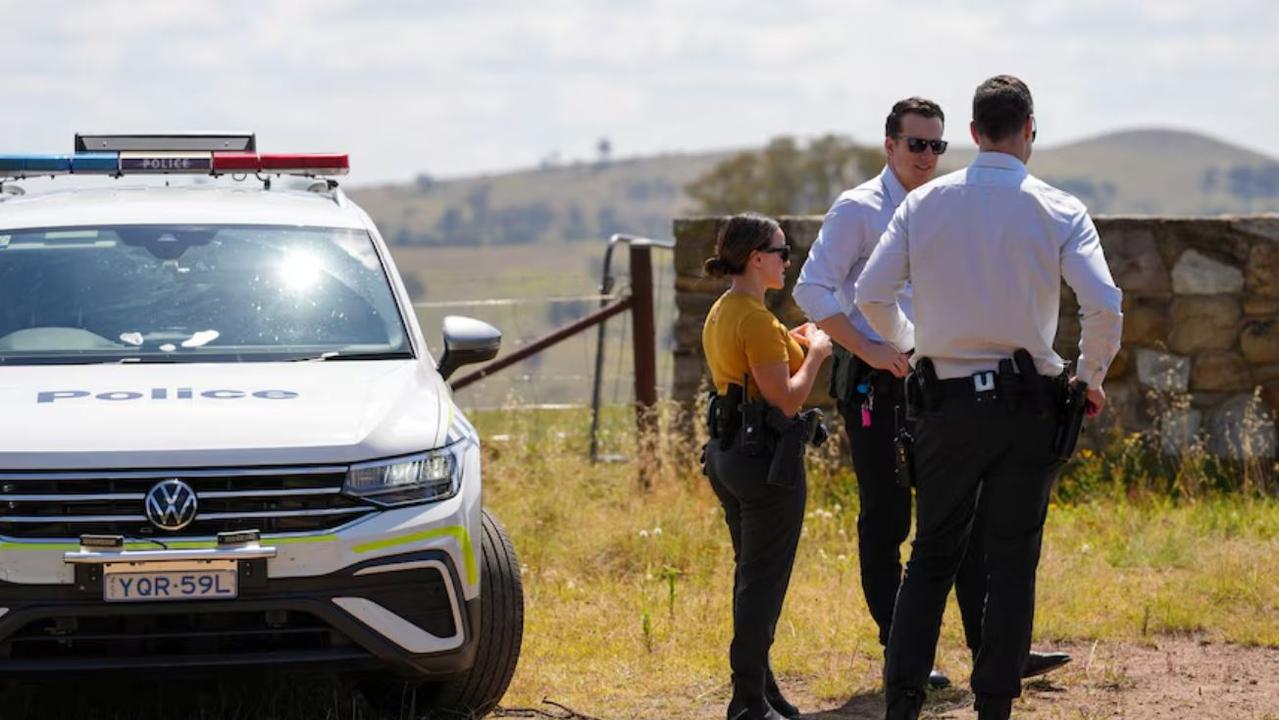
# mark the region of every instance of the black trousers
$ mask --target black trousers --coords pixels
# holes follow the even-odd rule
[[[874,388],[875,398],[868,428],[863,426],[861,408],[865,395],[854,393],[847,402],[840,402],[839,407],[844,420],[857,479],[860,504],[857,522],[859,560],[863,592],[872,617],[878,626],[880,645],[887,646],[897,596],[902,577],[901,546],[907,539],[911,524],[912,490],[896,483],[894,448],[895,408],[902,407],[901,415],[904,419],[903,381],[893,377],[891,373],[870,368],[858,359],[852,358],[852,387],[862,383]],[[982,615],[986,593],[986,572],[979,538],[975,538],[955,578],[955,587],[968,647],[975,653],[980,644]]]
[[[887,654],[886,680],[889,703],[906,691],[922,691],[933,662],[946,597],[977,531],[981,537],[988,577],[986,604],[971,683],[978,700],[1018,697],[1023,664],[1029,650],[1033,626],[1036,573],[1051,486],[1061,466],[1051,451],[1058,416],[1024,401],[1015,412],[1005,404],[948,398],[940,409],[920,415],[915,428],[915,469],[917,484],[917,531],[897,603]],[[982,527],[974,531],[979,516]]]
[[[734,695],[746,699],[762,699],[769,669],[768,656],[790,578],[802,526],[806,496],[806,486],[803,476],[794,487],[782,487],[765,483],[771,456],[749,456],[734,448],[720,450],[717,440],[712,440],[706,450],[706,470],[712,487],[723,507],[734,550],[735,568],[733,594],[733,637],[729,656],[733,679]]]

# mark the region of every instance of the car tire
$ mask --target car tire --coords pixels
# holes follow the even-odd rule
[[[443,682],[414,683],[402,681],[366,680],[360,684],[362,693],[370,704],[390,717],[414,717],[423,710],[431,718],[480,718],[494,710],[504,695],[514,674],[522,644],[524,608],[520,568],[511,540],[498,520],[485,509],[482,514],[480,570],[480,620],[478,630],[476,659],[471,669]]]

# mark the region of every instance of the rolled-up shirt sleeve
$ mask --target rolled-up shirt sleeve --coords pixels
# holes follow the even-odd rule
[[[862,222],[855,210],[855,204],[842,200],[834,205],[827,214],[817,237],[809,251],[793,292],[793,298],[811,322],[821,321],[845,311],[836,294],[850,272],[853,265],[862,255]]]
[[[1061,265],[1063,278],[1076,294],[1080,308],[1081,324],[1080,354],[1078,359],[1076,377],[1091,387],[1098,387],[1102,384],[1109,366],[1120,348],[1122,333],[1122,293],[1113,280],[1102,249],[1097,231],[1090,217],[1083,211],[1062,250]]]
[[[898,304],[898,296],[909,278],[908,236],[907,231],[910,199],[899,206],[882,237],[877,243],[855,285],[855,304],[875,331],[899,352],[906,352],[914,348],[914,326]]]

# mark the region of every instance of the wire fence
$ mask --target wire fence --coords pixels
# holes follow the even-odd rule
[[[439,333],[445,315],[465,315],[488,322],[503,332],[503,355],[599,308],[602,303],[617,297],[593,292],[570,292],[599,285],[599,278],[585,274],[519,273],[518,284],[563,289],[540,295],[504,296],[501,276],[490,273],[474,275],[472,292],[489,287],[497,297],[447,298],[414,302],[414,308],[432,351],[438,357],[443,348]],[[597,332],[592,328],[457,392],[456,399],[463,408],[488,408],[518,406],[589,406],[597,343]],[[606,322],[601,402],[605,405],[631,403],[634,398],[631,313],[624,312]],[[656,319],[659,396],[669,397],[673,374],[674,276],[671,258],[658,256],[654,263],[654,296]],[[630,293],[625,266],[616,272],[618,293]],[[449,277],[455,287],[468,285],[466,277],[454,274]]]

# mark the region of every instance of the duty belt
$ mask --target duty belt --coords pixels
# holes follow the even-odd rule
[[[999,361],[999,370],[980,372],[966,378],[939,379],[930,358],[919,358],[907,383],[907,407],[910,415],[917,416],[922,412],[936,411],[945,404],[957,401],[969,404],[999,403],[1013,413],[1024,407],[1058,416],[1059,423],[1053,442],[1052,453],[1060,460],[1068,460],[1073,453],[1086,409],[1086,385],[1078,382],[1070,384],[1068,371],[1052,378],[1039,375],[1028,351],[1019,348],[1011,358]]]

